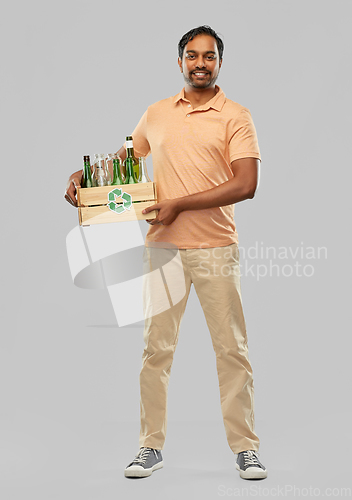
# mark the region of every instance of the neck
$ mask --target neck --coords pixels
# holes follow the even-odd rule
[[[205,88],[195,88],[187,84],[185,86],[185,98],[189,100],[194,108],[204,104],[214,97],[219,89],[216,89],[215,84],[212,87],[204,89]]]

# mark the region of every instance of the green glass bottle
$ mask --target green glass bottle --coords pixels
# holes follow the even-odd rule
[[[133,160],[131,157],[127,157],[129,158],[126,158],[125,163],[126,169],[125,184],[133,184],[138,183],[133,166]]]
[[[113,179],[111,185],[119,185],[124,184],[120,168],[120,159],[119,157],[117,158],[113,158]]]
[[[85,155],[87,156],[83,156],[84,166],[83,170],[82,187],[85,188],[89,188],[94,186],[91,171],[90,159],[89,155]]]
[[[139,177],[139,161],[134,155],[133,140],[132,136],[127,136],[126,139],[126,153],[127,155],[125,160],[123,164],[125,168],[125,172],[127,171],[126,166],[126,162],[127,158],[132,158],[133,162],[133,167],[135,174],[136,179],[140,178]]]

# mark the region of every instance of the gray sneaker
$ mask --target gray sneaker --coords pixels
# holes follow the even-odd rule
[[[152,448],[142,447],[139,451],[135,458],[126,468],[124,472],[125,477],[146,477],[151,475],[153,471],[159,469],[163,467],[163,461],[162,457],[161,450],[157,450]]]
[[[267,471],[263,464],[259,461],[257,452],[252,450],[248,450],[239,453],[237,458],[236,465],[237,470],[239,470],[241,478],[248,479],[262,479],[267,477]]]

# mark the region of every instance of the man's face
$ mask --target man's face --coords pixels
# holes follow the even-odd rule
[[[184,49],[182,60],[178,57],[178,63],[183,74],[187,84],[194,88],[208,88],[213,86],[218,76],[222,61],[219,60],[219,54],[215,38],[208,35],[198,35],[188,42]]]

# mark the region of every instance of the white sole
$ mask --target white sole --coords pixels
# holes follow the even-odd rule
[[[236,462],[236,468],[239,472],[240,473],[240,477],[244,479],[259,479],[266,478],[267,476],[267,471],[266,469],[264,470],[258,467],[250,467],[245,471],[241,470],[238,464]]]
[[[146,469],[140,466],[132,466],[125,469],[124,473],[125,477],[146,477],[150,476],[153,472],[154,471],[162,468],[163,466],[163,461],[161,461],[153,466],[152,468]]]

